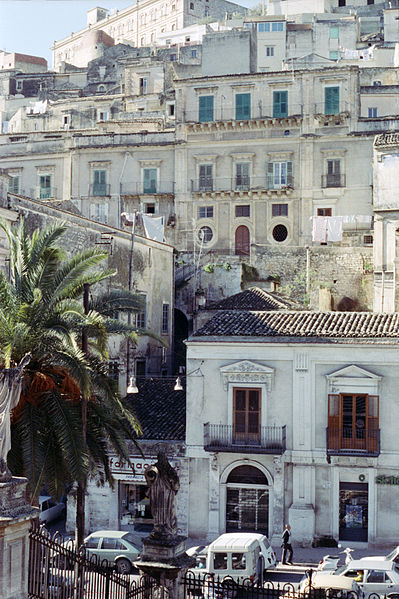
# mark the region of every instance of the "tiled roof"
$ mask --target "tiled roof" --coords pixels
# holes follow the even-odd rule
[[[399,313],[386,314],[382,313],[356,312],[314,312],[304,311],[300,312],[235,311],[219,312],[194,333],[193,337],[210,336],[273,337],[296,338],[314,340],[332,339],[344,341],[355,339],[399,339]]]
[[[258,287],[252,287],[250,288],[214,303],[211,303],[205,307],[208,310],[251,310],[260,311],[281,310],[294,309],[294,302],[279,297],[275,294],[266,291]]]
[[[186,396],[184,377],[180,379],[185,390],[181,391],[174,391],[175,378],[167,378],[155,377],[153,378],[138,378],[136,383],[140,393],[127,395],[127,399],[140,423],[143,432],[142,439],[149,440],[185,440],[185,434]]]
[[[14,53],[15,61],[42,65],[47,67],[47,61],[45,58],[36,56],[28,55],[20,53]]]

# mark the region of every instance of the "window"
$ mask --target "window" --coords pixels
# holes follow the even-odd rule
[[[93,170],[93,196],[103,196],[107,195],[107,187],[106,180],[107,174],[106,170]]]
[[[371,118],[375,118],[377,117],[377,113],[378,111],[377,107],[369,107],[368,110],[368,117]]]
[[[284,203],[285,204],[272,204],[272,215],[273,217],[284,216],[288,217],[288,204]]]
[[[142,296],[144,303],[144,307],[142,311],[137,313],[136,316],[136,327],[139,329],[144,329],[146,326],[146,297],[147,296],[143,295]],[[136,373],[137,375],[137,371],[136,369]]]
[[[214,210],[213,206],[201,206],[199,207],[198,208],[198,218],[213,218],[214,214]]]
[[[213,188],[213,164],[203,164],[199,166],[199,191],[211,191]]]
[[[177,61],[177,56],[174,52],[173,54],[170,54],[170,61],[175,62],[173,61]]]
[[[8,192],[11,193],[18,194],[20,190],[20,177],[17,175],[11,175],[9,177]]]
[[[18,90],[19,91],[23,89],[23,81],[21,80],[17,80],[16,83],[16,90]]]
[[[108,112],[106,111],[98,111],[98,120],[101,121],[107,121],[108,119]],[[104,90],[100,90],[103,91],[106,89],[104,87]]]
[[[168,334],[169,328],[169,304],[163,304],[162,313],[162,334]]]
[[[268,534],[269,500],[269,495],[268,482],[264,474],[259,470],[252,466],[237,466],[229,475],[227,481],[226,506],[226,532],[234,532],[244,530],[254,532],[260,532],[266,535]],[[233,555],[232,553],[232,565],[234,566]]]
[[[278,242],[282,242],[286,240],[288,236],[288,230],[286,226],[279,224],[274,227],[272,233],[273,239]]]
[[[328,414],[328,449],[343,450],[360,450],[377,451],[379,438],[379,397],[365,394],[339,394],[335,395],[329,395]]]
[[[288,114],[288,91],[273,91],[273,117],[278,118],[286,117]]]
[[[40,175],[39,178],[39,198],[42,199],[46,199],[51,198],[52,193],[51,192],[51,188],[52,176],[50,175]]]
[[[197,50],[192,50],[191,53],[191,58],[197,58]]]
[[[338,51],[331,51],[330,50],[329,55],[330,60],[338,60],[339,56],[339,55]]]
[[[194,10],[194,4],[192,1],[190,4],[190,10]]]
[[[154,194],[152,193],[157,193],[157,168],[143,168],[143,194],[149,193]]]
[[[228,558],[227,553],[214,553],[214,565],[213,563],[214,570],[226,570],[227,568],[228,562]]]
[[[199,96],[199,122],[210,122],[214,120],[214,96],[210,95],[211,96]]]
[[[137,359],[135,362],[135,369],[136,377],[145,377],[146,373],[146,360],[144,359]]]
[[[206,226],[199,228],[198,235],[198,240],[202,243],[208,243],[212,240],[213,236],[213,232],[211,228],[207,226]]]
[[[317,216],[323,216],[328,217],[332,216],[332,208],[330,207],[328,208],[317,208]]]
[[[65,126],[70,124],[70,115],[63,115],[63,125]]]
[[[90,206],[90,217],[91,219],[101,223],[106,224],[108,221],[108,204],[106,203],[99,204],[97,203],[92,203]]]
[[[155,214],[156,212],[156,205],[155,203],[151,203],[145,202],[143,205],[143,210],[145,214]]]
[[[331,115],[338,114],[340,106],[339,107],[340,101],[340,90],[338,86],[332,87],[325,87],[325,115]]]
[[[139,95],[145,95],[147,92],[147,78],[145,77],[141,77],[143,78],[139,78]]]
[[[367,5],[373,5],[374,4],[374,0],[367,0]]]
[[[235,216],[238,217],[250,217],[250,205],[236,205],[235,208]]]
[[[346,0],[338,0],[338,6],[341,7],[345,7],[346,5]]]
[[[250,256],[250,233],[249,228],[243,225],[237,227],[235,234],[235,255],[241,255]]]
[[[293,178],[292,174],[293,170],[291,161],[286,162],[272,162],[268,163],[267,167],[268,181],[268,189],[277,189],[289,186],[293,186]]]
[[[243,93],[241,94],[236,94],[235,98],[236,120],[246,120],[251,118],[251,93]]]
[[[98,536],[93,538],[86,539],[88,540],[84,542],[85,547],[88,548],[97,549],[98,547],[99,540]]]
[[[246,568],[246,560],[245,553],[232,553],[231,557],[232,561],[232,569],[237,570],[245,570]]]
[[[266,22],[264,23],[258,23],[258,32],[270,32],[270,22]]]
[[[273,23],[272,24],[272,32],[280,32],[284,31],[284,26],[283,22],[275,22]]]
[[[273,57],[274,55],[274,46],[266,46],[265,49],[265,53],[266,57]]]
[[[249,444],[259,442],[260,437],[261,413],[261,390],[249,388],[233,388],[233,434],[235,443]]]
[[[236,185],[236,189],[240,190],[244,189],[248,189],[250,186],[250,163],[236,163],[236,179],[235,181]]]
[[[341,187],[341,163],[340,159],[328,159],[327,162],[327,168],[326,187]]]
[[[332,39],[339,39],[339,27],[330,27],[329,32],[329,38]]]

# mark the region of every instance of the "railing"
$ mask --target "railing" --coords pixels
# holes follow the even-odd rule
[[[99,197],[110,196],[110,191],[111,187],[110,184],[99,184],[93,183],[95,184],[90,184],[89,189],[89,197]]]
[[[235,106],[227,105],[225,101],[220,107],[214,107],[213,114],[211,110],[207,115],[202,115],[201,120],[199,110],[188,110],[178,113],[178,121],[189,123],[200,123],[234,121],[243,121],[267,119],[287,119],[301,117],[303,114],[303,104],[290,104],[286,111],[282,111],[274,112],[272,107],[262,106],[261,102],[255,106],[251,106],[251,117],[243,119],[236,119],[236,113]]]
[[[321,187],[324,188],[330,188],[345,187],[346,185],[346,178],[344,174],[326,174],[321,176]]]
[[[120,195],[135,195],[150,194],[154,195],[159,194],[174,194],[175,182],[173,181],[165,181],[161,180],[153,185],[145,185],[141,182],[137,181],[128,182],[124,182],[120,184]]]
[[[325,102],[315,103],[314,106],[314,114],[322,114],[326,116],[331,116],[338,115],[345,112],[348,112],[350,107],[349,103],[345,101],[341,101],[335,106],[328,106]]]
[[[294,188],[294,178],[291,176],[286,176],[276,179],[272,176],[263,175],[265,176],[221,178],[214,178],[210,177],[191,180],[191,192],[214,192],[233,191],[237,192],[263,190],[274,190]]]
[[[327,455],[339,455],[374,456],[380,455],[380,429],[364,429],[348,427],[338,428],[327,427],[326,431],[327,439]]]
[[[53,536],[44,528],[39,528],[37,524],[33,524],[29,536],[28,599],[148,599],[152,596],[152,592],[155,582],[145,577],[134,581],[130,575],[117,574],[113,569],[113,564],[109,564],[106,560],[99,561],[92,555],[89,559],[83,551],[76,551],[73,541],[66,541],[57,533]]]
[[[56,199],[57,197],[57,188],[51,187],[41,187],[37,186],[39,187],[33,188],[31,190],[31,194],[30,194],[32,198],[37,199],[43,200],[46,199]]]
[[[217,451],[259,453],[283,454],[286,448],[286,426],[272,426],[260,427],[259,431],[254,433],[244,432],[237,432],[234,426],[229,425],[204,423],[204,449],[207,451]]]

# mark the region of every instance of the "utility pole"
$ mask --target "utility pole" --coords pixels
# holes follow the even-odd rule
[[[79,549],[83,543],[85,530],[85,499],[87,483],[87,479],[85,475],[83,480],[78,481],[77,490],[76,513],[76,521],[75,536],[76,548]],[[87,398],[82,394],[81,401],[82,433],[83,452],[87,450]],[[89,310],[89,295],[90,285],[85,282],[83,289],[83,305],[85,314],[88,314]],[[84,327],[82,334],[82,350],[87,356],[88,352],[88,337],[87,332]]]

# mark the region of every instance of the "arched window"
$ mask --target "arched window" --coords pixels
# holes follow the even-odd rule
[[[254,466],[248,465],[241,465],[232,470],[227,478],[226,509],[226,532],[233,532],[237,531],[246,532],[256,532],[268,535],[269,508],[269,488],[268,481],[264,473],[259,469]]]

